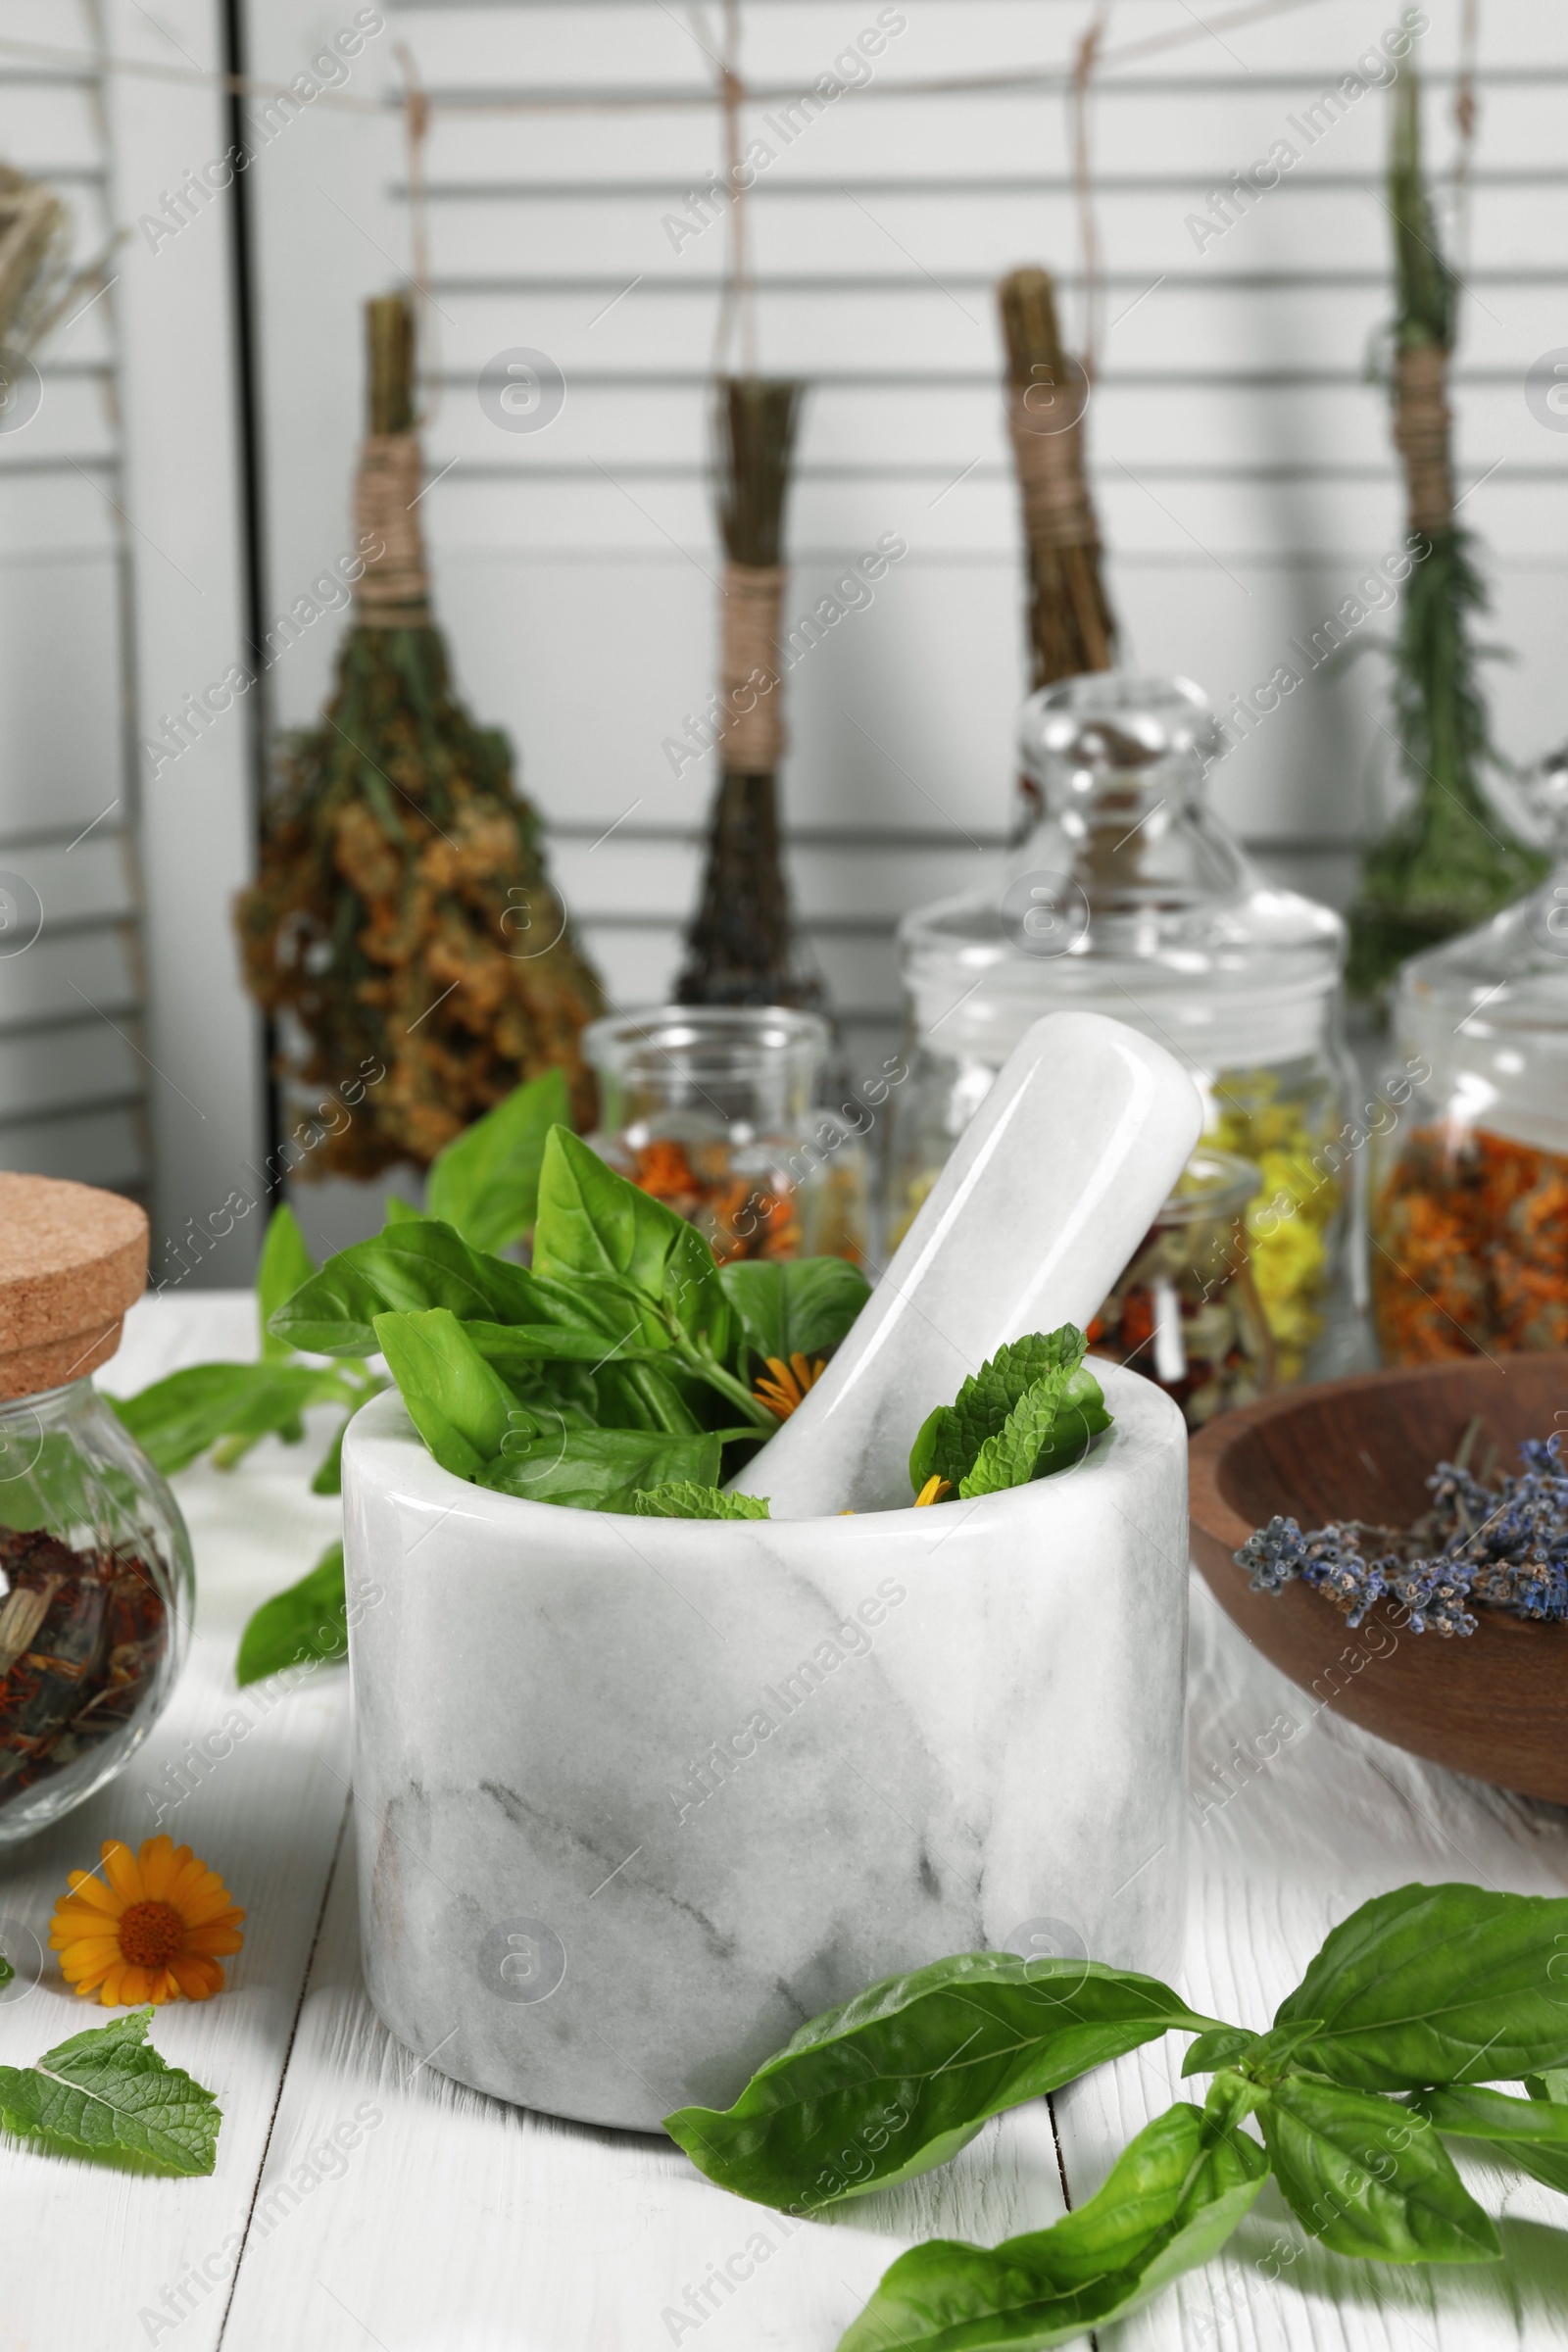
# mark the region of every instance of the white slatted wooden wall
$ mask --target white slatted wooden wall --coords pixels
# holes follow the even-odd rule
[[[127,533],[114,507],[123,499],[119,391],[119,313],[113,288],[89,306],[85,290],[41,352],[42,402],[15,430],[0,430],[0,871],[13,904],[31,893],[44,911],[43,931],[17,953],[31,927],[0,932],[0,1165],[144,1190],[150,1169],[143,1068],[128,1036],[144,1012],[135,849],[137,784],[125,721],[131,605]],[[48,178],[73,208],[78,268],[105,250],[111,225],[106,119],[98,81],[77,72],[0,60],[0,159]],[[5,30],[86,50],[94,31],[87,6],[5,11]]]
[[[703,94],[710,71],[674,0],[432,0],[392,9],[350,68],[350,94],[390,94],[401,41],[439,104],[428,149],[437,376],[426,507],[441,606],[471,705],[509,729],[552,832],[556,871],[619,1004],[662,994],[694,894],[710,761],[673,771],[662,749],[712,684],[716,553],[705,468],[706,386],[724,230],[673,237],[668,224],[722,156],[713,108],[505,115],[485,102],[529,92]],[[985,877],[1010,815],[1013,719],[1023,674],[1017,531],[997,386],[993,279],[1015,262],[1041,259],[1061,273],[1075,332],[1078,250],[1061,89],[901,97],[897,84],[938,74],[1068,65],[1088,0],[907,0],[869,75],[788,141],[763,123],[878,23],[872,0],[743,0],[750,136],[774,147],[751,196],[763,367],[813,378],[791,525],[800,611],[885,532],[909,552],[791,675],[787,799],[796,896],[858,1055],[885,1050],[900,1016],[891,932],[905,907]],[[1091,446],[1115,597],[1138,661],[1195,674],[1221,703],[1266,679],[1401,531],[1385,403],[1362,368],[1389,302],[1389,226],[1380,189],[1389,102],[1371,89],[1313,136],[1293,127],[1398,20],[1393,1],[1320,0],[1103,73],[1094,117],[1108,321]],[[1544,0],[1484,0],[1468,298],[1457,380],[1461,475],[1495,594],[1494,633],[1519,659],[1492,675],[1498,737],[1521,760],[1568,733],[1557,650],[1568,611],[1561,530],[1568,448],[1526,399],[1526,370],[1566,339],[1568,18]],[[258,220],[269,605],[284,612],[350,544],[349,496],[362,395],[358,304],[409,266],[400,122],[311,106],[266,143],[249,175]],[[1372,657],[1339,678],[1312,677],[1217,774],[1217,803],[1282,876],[1341,900],[1389,752],[1382,671]],[[272,0],[246,10],[252,71],[287,81],[356,18],[346,0]],[[565,406],[546,431],[501,431],[476,398],[484,363],[519,345],[547,353],[565,378]],[[1250,215],[1200,248],[1188,220],[1235,171],[1285,138],[1299,159]],[[1433,161],[1448,165],[1459,0],[1434,0],[1420,40]],[[277,663],[269,680],[280,719],[308,719],[325,688],[340,619],[327,612]],[[1117,0],[1109,47],[1197,24],[1180,0]],[[366,1221],[369,1203],[316,1201],[318,1229]],[[237,1006],[237,982],[212,954],[200,981]]]

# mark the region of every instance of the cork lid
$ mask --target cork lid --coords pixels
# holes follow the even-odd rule
[[[111,1357],[120,1344],[123,1314],[145,1289],[148,1254],[148,1224],[143,1210],[125,1198],[74,1182],[0,1172],[0,1400],[28,1396],[86,1375]]]

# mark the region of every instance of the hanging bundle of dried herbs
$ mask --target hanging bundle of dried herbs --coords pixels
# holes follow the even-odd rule
[[[577,1123],[591,1121],[594,1086],[579,1052],[579,1030],[604,1007],[600,982],[578,949],[544,866],[537,816],[514,787],[506,737],[476,725],[453,690],[443,635],[431,621],[418,506],[422,463],[414,411],[414,321],[409,300],[396,295],[368,303],[369,426],[358,475],[357,519],[365,566],[333,691],[318,725],[286,742],[277,786],[265,810],[258,879],[235,908],[250,991],[268,1010],[289,1014],[303,1042],[281,1072],[292,1085],[330,1086],[379,1059],[387,1077],[367,1090],[357,1115],[311,1155],[315,1170],[362,1177],[402,1159],[424,1165],[459,1132],[521,1083],[557,1065],[566,1074]]]
[[[50,188],[10,167],[0,164],[0,354],[21,355],[43,334],[59,313],[62,298],[74,285],[67,272],[72,231],[71,212]]]
[[[1419,83],[1408,60],[1396,89],[1388,187],[1395,236],[1397,312],[1394,327],[1394,436],[1405,472],[1409,530],[1418,559],[1408,579],[1394,659],[1396,714],[1403,764],[1414,793],[1407,807],[1363,857],[1359,893],[1350,914],[1349,983],[1359,995],[1376,995],[1407,956],[1483,921],[1544,875],[1548,860],[1514,838],[1482,788],[1483,770],[1503,764],[1491,740],[1472,624],[1489,600],[1473,557],[1471,536],[1455,522],[1447,381],[1459,288],[1442,253],[1421,164]]]
[[[710,818],[702,897],[688,935],[676,999],[687,1004],[821,1005],[821,982],[805,961],[792,923],[779,837],[777,772],[785,746],[779,639],[784,587],[783,521],[794,440],[805,387],[798,382],[743,376],[720,379],[716,409],[719,523],[727,559],[723,583],[718,737],[722,768]]]
[[[1084,466],[1084,415],[1088,394],[1087,372],[1060,345],[1052,276],[1040,268],[1014,270],[999,283],[999,304],[1007,356],[1007,419],[1020,492],[1030,589],[1029,628],[1033,688],[1114,665],[1116,626],[1101,574],[1102,544]]]

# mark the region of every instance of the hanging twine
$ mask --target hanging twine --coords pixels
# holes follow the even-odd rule
[[[1028,408],[1029,390],[1012,385],[1007,392],[1007,419],[1019,483],[1025,538],[1031,549],[1100,546],[1099,532],[1084,470],[1083,416],[1057,431],[1042,431],[1039,413]]]
[[[739,774],[769,774],[778,767],[786,745],[777,654],[785,573],[784,566],[755,567],[731,563],[725,568],[720,660],[720,739],[724,770]]]
[[[1400,349],[1396,356],[1396,386],[1393,432],[1406,474],[1409,529],[1429,535],[1444,531],[1453,523],[1454,496],[1449,453],[1451,417],[1446,388],[1449,353],[1441,346],[1429,343]]]
[[[377,627],[429,625],[429,577],[416,504],[421,488],[422,461],[418,433],[410,431],[368,435],[363,445],[356,488],[355,518],[367,566],[356,587],[356,600],[363,624]]]

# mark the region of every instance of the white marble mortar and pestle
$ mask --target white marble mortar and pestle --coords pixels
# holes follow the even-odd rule
[[[1074,1469],[982,1500],[912,1508],[906,1460],[920,1421],[1006,1340],[1091,1318],[1143,1236],[1198,1138],[1200,1103],[1191,1080],[1163,1050],[1105,1017],[1065,1011],[1037,1022],[1000,1074],[827,1374],[735,1484],[772,1500],[766,1523],[640,1519],[535,1503],[474,1488],[438,1467],[391,1392],[351,1422],[342,1464],[349,1592],[379,1590],[351,1630],[362,1942],[368,1992],[386,2025],[417,2056],[473,2088],[564,2117],[646,2132],[684,2102],[723,2106],[806,2019],[880,1978],[963,1949],[1057,1950],[1165,1972],[1180,1939],[1187,1550],[1185,1427],[1171,1399],[1130,1371],[1097,1366],[1115,1424]]]

